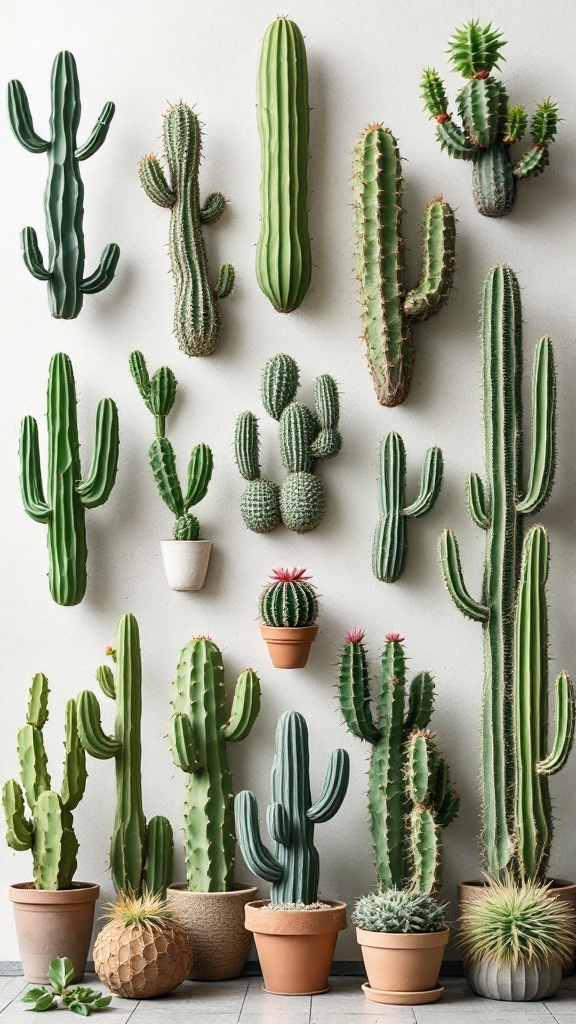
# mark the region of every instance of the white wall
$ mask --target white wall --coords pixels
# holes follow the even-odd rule
[[[236,788],[253,787],[265,808],[276,718],[289,707],[306,713],[311,735],[313,786],[318,791],[331,747],[342,743],[351,753],[353,778],[344,808],[332,822],[317,828],[322,895],[352,901],[374,883],[365,796],[366,749],[342,727],[334,687],[338,647],[346,627],[363,625],[375,656],[388,630],[405,634],[412,669],[427,667],[436,675],[438,694],[434,723],[463,795],[462,814],[445,836],[445,895],[454,898],[456,880],[478,874],[478,759],[482,669],[481,628],[461,618],[443,589],[437,564],[436,539],[445,524],[456,527],[471,589],[480,589],[484,538],[467,517],[463,490],[466,471],[483,468],[478,307],[482,281],[491,264],[507,260],[519,275],[524,303],[526,369],[537,337],[549,331],[556,345],[559,390],[557,482],[541,521],[551,530],[550,614],[552,670],[574,667],[574,302],[574,5],[568,0],[538,4],[524,0],[428,3],[368,0],[293,0],[286,10],[306,34],[311,86],[310,206],[314,264],[313,286],[300,309],[287,317],[276,314],[255,283],[254,258],[259,226],[259,143],[255,118],[255,78],[261,35],[278,12],[277,0],[139,2],[2,0],[1,64],[3,82],[15,76],[25,83],[38,132],[47,132],[50,67],[57,50],[69,48],[77,58],[84,110],[80,138],[86,137],[105,100],[117,102],[116,116],[102,151],[82,165],[86,194],[87,270],[91,271],[105,242],[118,241],[122,252],[116,281],[103,295],[89,296],[77,321],[59,322],[49,317],[44,286],[30,277],[19,256],[19,230],[32,223],[45,250],[42,197],[47,161],[20,148],[1,113],[2,409],[2,718],[0,780],[18,772],[14,738],[24,716],[29,678],[42,669],[52,688],[47,740],[55,776],[59,778],[64,701],[90,685],[120,615],[130,609],[140,621],[145,674],[144,781],[146,814],[167,813],[176,829],[178,875],[183,875],[179,810],[186,780],[172,765],[166,741],[170,681],[181,645],[195,634],[209,633],[223,649],[229,684],[247,664],[260,671],[264,709],[250,739],[230,750]],[[405,223],[412,281],[419,265],[419,226],[425,201],[441,191],[458,211],[456,287],[446,310],[416,331],[417,359],[410,399],[396,411],[383,410],[376,402],[360,341],[356,285],[352,268],[351,151],[360,129],[374,119],[386,122],[397,135],[405,162]],[[514,103],[554,96],[565,119],[545,176],[520,186],[516,210],[503,221],[482,220],[472,205],[471,168],[440,153],[419,96],[420,69],[429,63],[446,72],[445,44],[455,26],[471,15],[494,21],[510,41],[503,76]],[[66,610],[51,602],[47,584],[46,530],[24,515],[18,485],[18,423],[26,412],[38,416],[45,455],[45,397],[49,359],[58,349],[70,353],[77,380],[83,461],[88,462],[97,400],[111,394],[120,409],[121,453],[117,484],[105,507],[88,513],[89,587],[83,604]],[[245,531],[238,508],[242,486],[231,452],[235,417],[247,407],[262,415],[265,472],[279,471],[276,425],[260,410],[259,388],[262,363],[279,350],[293,354],[301,368],[305,401],[317,374],[330,371],[341,385],[344,448],[338,459],[319,468],[329,498],[326,518],[313,534],[299,537],[281,528],[265,538]],[[150,204],[137,184],[138,157],[160,147],[161,118],[169,100],[196,104],[206,125],[201,191],[221,189],[231,202],[219,225],[206,230],[213,276],[224,259],[237,267],[237,289],[221,307],[224,325],[221,347],[211,358],[187,360],[171,335],[173,297],[167,252],[168,213]],[[183,470],[190,445],[204,439],[214,447],[216,467],[208,497],[199,509],[204,535],[214,541],[207,588],[196,596],[167,590],[158,547],[172,519],[157,494],[146,457],[153,424],[128,374],[127,354],[138,345],[153,368],[168,362],[181,384],[169,428]],[[414,490],[426,446],[441,444],[446,464],[444,488],[433,514],[410,528],[409,567],[399,583],[388,587],[371,576],[370,553],[376,514],[376,460],[379,439],[393,427],[406,439],[410,491]],[[307,565],[322,594],[321,632],[305,672],[273,671],[256,623],[258,594],[272,566]],[[115,797],[112,763],[90,761],[87,795],[75,815],[80,847],[78,878],[101,882],[105,899],[113,895],[106,864]],[[552,785],[558,822],[552,868],[560,876],[576,875],[568,823],[574,815],[575,760]],[[30,858],[1,847],[0,960],[19,958],[5,886],[31,876]],[[339,958],[359,956],[351,929],[339,942]],[[457,76],[448,75],[450,95],[455,95]],[[239,858],[237,877],[250,878]]]

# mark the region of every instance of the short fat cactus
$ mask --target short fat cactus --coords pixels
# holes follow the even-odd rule
[[[483,26],[476,20],[464,24],[450,40],[448,52],[453,66],[467,81],[457,96],[456,103],[462,126],[457,124],[448,110],[448,101],[444,84],[437,71],[429,68],[423,72],[422,92],[426,108],[437,123],[437,136],[441,146],[451,157],[473,162],[473,192],[478,212],[487,217],[501,217],[510,213],[514,205],[518,181],[539,175],[549,163],[549,148],[554,140],[558,126],[558,106],[549,99],[539,103],[530,123],[531,147],[516,163],[512,163],[511,146],[522,139],[528,126],[528,119],[523,105],[510,105],[506,87],[490,73],[503,61],[502,50],[506,43],[500,32],[489,25]]]
[[[271,575],[272,582],[265,587],[260,598],[260,613],[262,620],[267,626],[292,628],[313,626],[318,614],[318,600],[314,586],[309,582],[310,577],[306,575],[306,569],[298,568],[290,569],[278,568]]]

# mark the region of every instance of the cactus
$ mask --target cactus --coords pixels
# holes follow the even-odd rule
[[[189,775],[183,810],[186,872],[189,890],[196,892],[223,892],[233,888],[235,845],[232,780],[227,760],[226,743],[244,740],[251,730],[260,710],[260,684],[257,674],[250,669],[239,675],[231,707],[228,711],[221,651],[209,638],[201,637],[192,640],[182,649],[172,690],[173,714],[170,721],[169,733],[174,764]]]
[[[72,319],[78,316],[82,308],[84,295],[103,291],[113,281],[120,254],[119,246],[111,243],[104,248],[99,266],[90,276],[84,277],[85,254],[83,230],[84,188],[80,173],[80,162],[95,154],[105,141],[116,108],[111,101],[105,104],[92,132],[84,144],[78,147],[76,137],[81,115],[80,90],[75,59],[69,51],[62,51],[54,59],[51,81],[51,138],[46,140],[37,135],[34,129],[27,95],[21,82],[13,79],[8,86],[8,113],[14,135],[29,153],[48,153],[49,168],[44,200],[48,241],[48,263],[44,264],[35,229],[29,226],[22,231],[21,240],[25,265],[34,277],[47,282],[50,312],[55,318]]]
[[[95,508],[106,502],[114,485],[118,462],[119,440],[117,407],[111,398],[104,398],[97,404],[93,453],[89,473],[83,481],[80,461],[75,386],[71,360],[63,353],[57,353],[50,362],[47,407],[48,431],[48,472],[47,495],[45,499],[40,462],[38,427],[36,419],[28,415],[22,420],[20,442],[21,491],[25,510],[32,519],[48,526],[49,585],[52,598],[60,605],[76,605],[84,598],[87,581],[86,564],[87,558],[85,510]]]
[[[171,443],[165,435],[165,421],[174,403],[178,383],[173,372],[168,366],[160,367],[150,379],[143,354],[139,351],[133,351],[129,358],[130,371],[147,408],[155,417],[156,435],[149,450],[150,465],[161,497],[176,518],[172,539],[181,540],[199,540],[200,526],[198,519],[189,510],[201,501],[206,495],[213,471],[213,457],[211,449],[204,443],[196,445],[191,452],[188,468],[187,489],[183,492],[177,473],[175,454]]]
[[[528,120],[523,105],[510,105],[506,87],[490,74],[503,61],[502,50],[506,43],[500,32],[475,20],[464,25],[448,43],[451,64],[467,81],[455,100],[462,124],[460,128],[448,111],[448,101],[444,84],[436,70],[428,68],[423,72],[422,89],[425,107],[437,123],[437,139],[450,156],[473,162],[473,193],[478,212],[487,217],[501,217],[510,213],[514,205],[518,181],[539,175],[549,163],[549,150],[558,129],[558,106],[548,99],[539,103],[530,123],[531,147],[516,163],[512,163],[511,146],[521,140],[528,126]]]
[[[266,586],[260,598],[260,614],[263,621],[267,626],[293,628],[314,626],[318,613],[318,601],[314,586],[308,582],[310,577],[306,575],[306,570],[295,568],[291,570],[281,568],[273,571],[271,575],[272,583]]]
[[[382,406],[393,407],[402,403],[408,395],[414,360],[412,323],[426,320],[446,302],[452,286],[455,264],[455,218],[451,208],[440,196],[427,205],[422,230],[423,238],[422,269],[419,283],[408,293],[404,283],[405,261],[402,231],[402,173],[400,156],[395,138],[390,131],[377,124],[366,127],[355,148],[353,167],[354,210],[356,229],[356,268],[360,285],[363,332],[369,364],[378,400]]]
[[[100,760],[115,758],[117,799],[110,853],[112,880],[117,891],[140,894],[144,886],[150,891],[163,893],[172,878],[173,838],[170,823],[165,817],[158,816],[145,823],[142,801],[141,758],[142,668],[138,623],[132,614],[126,614],[118,622],[114,648],[107,649],[115,664],[115,672],[106,664],[97,670],[97,679],[104,695],[115,701],[116,711],[114,734],[109,736],[103,732],[99,701],[91,690],[82,691],[77,698],[78,725],[82,746],[87,753]]]
[[[514,745],[512,700],[514,665],[514,621],[520,573],[520,561],[524,515],[537,513],[545,505],[552,487],[554,468],[556,386],[551,338],[544,336],[536,346],[532,382],[532,453],[527,483],[522,479],[523,452],[522,429],[522,316],[520,292],[516,276],[508,266],[493,267],[485,280],[482,305],[482,330],[486,482],[473,472],[467,479],[467,504],[472,519],[486,534],[485,566],[481,600],[472,599],[464,581],[457,542],[452,530],[445,530],[438,545],[445,584],[459,611],[482,624],[484,636],[484,679],[482,736],[483,854],[487,872],[493,879],[504,879],[514,858],[516,839],[514,829],[514,760],[510,753]]]
[[[407,554],[407,518],[418,518],[431,510],[440,492],[443,470],[443,458],[441,450],[436,446],[427,450],[421,473],[419,493],[411,505],[405,506],[406,460],[404,442],[398,433],[389,432],[380,443],[378,489],[380,516],[374,535],[372,554],[372,569],[377,579],[390,583],[397,581],[405,569]]]
[[[241,475],[248,483],[241,498],[241,513],[247,528],[258,533],[269,532],[282,522],[288,528],[299,533],[309,532],[319,524],[325,512],[325,497],[321,482],[313,473],[316,460],[334,457],[340,451],[342,440],[337,428],[339,419],[339,400],[336,382],[327,374],[317,377],[314,388],[314,412],[294,400],[299,386],[299,371],[296,363],[289,355],[277,354],[266,363],[262,375],[262,401],[267,413],[279,422],[279,437],[282,462],[288,473],[281,487],[260,475],[258,419],[249,411],[242,413],[237,421],[235,435],[235,459]]]
[[[209,193],[202,207],[200,201],[199,170],[202,148],[201,126],[198,117],[188,105],[181,102],[170,107],[164,117],[163,132],[165,156],[170,178],[169,183],[156,156],[146,156],[139,162],[139,176],[141,185],[147,195],[155,204],[171,210],[169,244],[171,265],[175,292],[174,330],[181,350],[190,356],[210,355],[218,346],[221,330],[219,301],[230,294],[234,285],[234,268],[228,263],[222,265],[215,285],[210,285],[207,258],[201,225],[216,223],[224,211],[227,202],[220,192]]]
[[[373,746],[369,772],[368,803],[379,887],[384,889],[409,887],[422,892],[432,892],[439,886],[441,865],[441,832],[458,814],[460,797],[451,787],[449,766],[435,743],[435,733],[428,730],[434,703],[434,682],[428,671],[419,672],[410,684],[406,709],[405,657],[402,638],[397,634],[388,634],[381,661],[381,684],[376,717],[371,708],[369,671],[363,631],[355,630],[347,633],[341,657],[339,676],[340,705],[345,722],[352,733]]]
[[[300,305],[310,286],[312,264],[308,226],[307,189],[309,123],[308,77],[305,43],[300,28],[286,17],[280,17],[268,27],[263,40],[259,65],[257,114],[262,156],[261,199],[261,227],[256,256],[256,273],[259,286],[278,312],[290,312]]]
[[[330,820],[338,812],[346,795],[349,779],[349,756],[343,748],[332,751],[320,798],[313,804],[310,791],[308,730],[304,717],[296,711],[288,711],[281,716],[277,725],[275,751],[270,784],[271,802],[267,814],[267,824],[274,846],[274,856],[266,849],[261,838],[256,797],[249,791],[242,791],[236,796],[235,811],[239,845],[248,867],[261,878],[272,883],[270,904],[277,905],[296,903],[311,904],[317,901],[319,881],[319,856],[314,844],[314,825]]]
[[[26,723],[18,732],[17,744],[22,786],[13,779],[4,784],[2,798],[7,828],[6,841],[11,848],[18,851],[32,850],[35,887],[41,890],[71,889],[77,865],[78,842],[74,830],[72,813],[83,797],[87,778],[85,753],[80,743],[75,701],[70,699],[66,704],[65,723],[65,753],[61,794],[52,790],[42,730],[48,718],[48,680],[41,672],[32,678]],[[30,818],[26,818],[24,795],[30,811]]]

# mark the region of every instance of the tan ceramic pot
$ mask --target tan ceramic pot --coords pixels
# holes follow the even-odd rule
[[[163,926],[147,926],[137,923],[127,923],[113,919],[98,934],[94,947],[94,963],[96,972],[101,981],[115,994],[129,999],[145,999],[166,995],[186,980],[192,961],[192,948],[187,930],[175,921]]]
[[[257,888],[238,885],[230,892],[197,893],[189,891],[186,884],[172,884],[167,889],[166,898],[180,924],[184,926],[190,936],[193,958],[187,976],[192,980],[211,981],[233,979],[242,973],[251,944],[251,936],[244,926],[244,912],[246,904],[257,894]]]
[[[444,952],[449,936],[449,929],[427,933],[381,933],[356,928],[357,940],[361,947],[367,975],[371,989],[384,993],[405,992],[413,993],[420,992],[435,992]]]
[[[316,638],[318,631],[318,626],[299,627],[276,627],[268,626],[261,624],[260,628],[262,636],[266,642],[273,665],[277,668],[284,669],[304,668],[307,663],[312,643]]]
[[[25,977],[28,982],[43,984],[48,983],[48,969],[50,961],[56,957],[69,957],[74,967],[74,982],[81,981],[84,975],[92,933],[96,903],[100,890],[99,884],[75,882],[71,889],[51,891],[36,889],[33,882],[15,884],[9,887],[9,897],[13,904],[17,937]]]
[[[300,911],[263,909],[270,905],[269,899],[248,903],[246,907],[246,928],[253,933],[264,981],[265,991],[283,995],[308,995],[326,992],[338,933],[347,927],[346,903],[326,901],[327,906],[323,909]]]

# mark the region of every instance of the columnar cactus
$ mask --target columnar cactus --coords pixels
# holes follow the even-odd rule
[[[319,881],[319,856],[314,844],[314,825],[330,820],[339,810],[346,795],[349,779],[349,756],[343,748],[332,751],[321,796],[313,804],[310,791],[308,730],[304,717],[295,710],[282,714],[277,726],[275,753],[270,782],[271,803],[267,813],[267,826],[275,846],[273,856],[261,840],[256,796],[250,791],[242,791],[236,796],[235,811],[239,845],[248,867],[261,878],[272,883],[271,905],[298,903],[308,905],[317,901]]]
[[[188,467],[187,487],[184,493],[177,474],[175,454],[171,443],[165,435],[165,420],[173,405],[176,396],[177,382],[173,371],[167,366],[160,367],[150,379],[143,354],[139,351],[133,351],[128,359],[131,373],[146,406],[155,417],[156,435],[149,450],[150,465],[161,497],[176,518],[172,539],[181,540],[198,540],[200,535],[200,525],[197,517],[190,513],[190,509],[201,501],[206,495],[213,471],[213,457],[211,449],[203,442],[192,449]]]
[[[143,813],[141,769],[142,666],[138,625],[133,615],[127,613],[118,622],[114,647],[109,652],[115,664],[115,672],[106,664],[97,670],[97,679],[104,695],[116,702],[114,735],[106,735],[102,727],[99,701],[91,690],[82,691],[77,698],[78,724],[82,746],[89,755],[101,760],[115,758],[117,799],[110,853],[112,880],[117,891],[141,893],[143,886],[152,892],[163,893],[172,878],[173,838],[169,821],[163,816],[154,817],[147,823]]]
[[[412,324],[426,319],[446,302],[452,286],[455,264],[455,219],[451,207],[440,197],[429,203],[424,213],[422,267],[420,279],[414,290],[407,291],[404,278],[405,268],[404,239],[402,233],[402,172],[400,155],[394,135],[380,124],[367,126],[355,147],[353,169],[354,210],[356,230],[356,268],[360,287],[363,331],[369,364],[378,400],[382,406],[393,407],[402,403],[408,395],[414,360]]]
[[[341,449],[342,439],[338,431],[339,401],[337,386],[333,378],[327,374],[317,377],[314,388],[314,413],[306,406],[294,400],[299,386],[299,372],[296,362],[289,355],[277,354],[266,363],[262,376],[262,400],[267,413],[279,422],[279,437],[282,463],[289,472],[281,487],[260,475],[258,420],[252,412],[243,412],[237,420],[235,435],[235,458],[240,473],[248,482],[241,500],[241,514],[248,529],[261,533],[269,532],[282,522],[288,528],[299,533],[309,532],[319,524],[326,510],[323,485],[313,472],[316,460],[335,457]]]
[[[114,485],[117,470],[119,446],[118,411],[112,399],[104,398],[97,404],[93,454],[88,474],[83,480],[80,460],[75,385],[71,360],[63,353],[57,353],[50,361],[47,408],[48,436],[48,473],[45,499],[40,460],[38,427],[36,419],[26,415],[21,424],[20,448],[21,490],[25,511],[33,520],[48,525],[49,585],[53,600],[62,605],[76,605],[84,598],[87,582],[86,564],[87,558],[85,510],[95,508],[105,503]]]
[[[459,611],[482,624],[484,633],[484,677],[482,741],[483,851],[486,868],[492,878],[505,878],[513,861],[516,843],[514,828],[514,761],[510,754],[514,744],[512,699],[514,670],[514,627],[524,516],[537,513],[546,504],[552,485],[554,468],[556,388],[551,338],[544,336],[536,345],[532,381],[532,454],[527,481],[522,478],[523,453],[521,396],[522,390],[522,316],[520,290],[514,272],[505,265],[492,268],[484,284],[482,307],[482,338],[486,482],[473,472],[467,479],[467,504],[472,519],[486,534],[485,572],[480,602],[470,595],[463,578],[457,541],[451,529],[444,532],[438,545],[445,584]]]
[[[175,294],[174,330],[181,350],[190,356],[210,355],[218,346],[221,330],[219,301],[230,294],[234,285],[234,268],[228,263],[221,266],[216,284],[210,284],[202,226],[216,223],[224,211],[227,202],[220,192],[209,193],[202,206],[200,202],[199,174],[202,146],[201,128],[198,117],[188,105],[181,102],[170,107],[164,117],[163,130],[165,157],[169,172],[169,182],[156,156],[150,155],[141,159],[139,166],[140,184],[154,204],[171,210],[169,245]]]
[[[266,586],[260,597],[260,614],[263,621],[268,626],[293,628],[313,626],[318,614],[318,600],[314,585],[308,582],[310,577],[306,575],[306,570],[295,568],[291,570],[280,568],[273,571],[271,575],[272,583]]]
[[[406,459],[403,439],[395,432],[391,431],[381,440],[379,456],[378,494],[380,514],[374,536],[372,554],[372,569],[377,579],[390,583],[398,580],[405,568],[408,547],[407,528],[407,519],[420,517],[431,510],[440,492],[443,470],[443,456],[439,447],[431,447],[426,453],[421,473],[419,492],[413,504],[405,505]]]
[[[252,728],[260,710],[260,685],[258,677],[250,668],[238,677],[231,708],[227,708],[224,669],[220,650],[209,638],[201,637],[192,640],[182,649],[172,689],[173,714],[170,721],[169,733],[174,763],[189,776],[183,810],[186,872],[189,890],[196,892],[222,892],[232,889],[234,878],[235,840],[232,780],[227,758],[226,743],[244,740]]]
[[[458,814],[460,798],[451,785],[449,767],[435,743],[435,734],[428,729],[434,702],[434,682],[427,671],[418,672],[410,684],[406,709],[405,657],[402,638],[397,634],[388,634],[381,662],[381,681],[376,720],[371,707],[369,670],[363,631],[355,630],[347,633],[340,663],[339,690],[341,710],[350,732],[373,746],[369,772],[368,801],[378,880],[380,888],[409,887],[426,892],[434,891],[439,884],[441,865],[441,832]]]
[[[512,163],[511,146],[522,139],[528,126],[528,119],[523,105],[511,105],[504,85],[490,74],[503,61],[502,48],[506,43],[499,31],[476,20],[467,23],[457,31],[449,43],[450,60],[453,66],[467,81],[455,99],[462,126],[457,125],[448,111],[448,101],[444,84],[437,71],[429,68],[423,72],[422,92],[426,108],[437,123],[437,139],[450,156],[473,162],[473,192],[478,211],[487,217],[500,217],[509,214],[513,208],[516,196],[517,182],[542,173],[549,162],[549,150],[558,129],[558,106],[548,99],[539,103],[530,123],[531,147],[516,163]]]
[[[300,305],[310,286],[312,264],[308,224],[307,190],[309,121],[308,76],[305,43],[301,32],[297,25],[285,17],[279,17],[268,27],[263,40],[259,64],[257,111],[262,157],[261,200],[261,228],[256,257],[257,280],[262,291],[279,312],[290,312]]]
[[[60,794],[52,790],[42,730],[48,718],[48,679],[40,672],[33,677],[30,691],[26,724],[19,730],[17,741],[22,785],[13,779],[4,784],[2,798],[7,828],[6,841],[11,848],[18,851],[32,850],[34,880],[37,888],[43,890],[67,889],[71,887],[77,864],[78,841],[74,831],[72,811],[77,807],[84,794],[87,777],[85,754],[79,740],[75,700],[69,700],[66,705],[65,728],[65,753],[62,785]],[[24,795],[30,810],[30,819],[25,814]]]
[[[30,153],[47,153],[49,165],[45,197],[45,208],[48,243],[48,261],[45,266],[39,247],[35,228],[24,228],[21,237],[24,261],[31,274],[36,278],[47,282],[50,312],[55,318],[76,319],[82,308],[84,295],[103,291],[113,281],[120,254],[119,246],[111,243],[105,247],[98,268],[88,277],[84,276],[85,254],[83,230],[84,188],[80,173],[80,162],[92,156],[104,143],[116,108],[111,101],[105,104],[92,132],[84,144],[78,147],[76,138],[81,114],[80,90],[75,59],[69,51],[62,51],[54,59],[51,81],[51,137],[46,141],[35,132],[27,96],[22,83],[17,80],[10,81],[8,87],[8,113],[13,132],[23,147]]]

